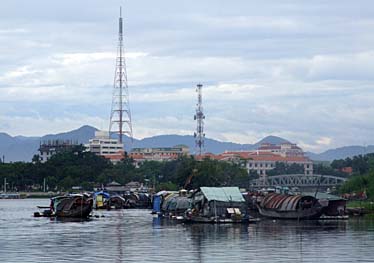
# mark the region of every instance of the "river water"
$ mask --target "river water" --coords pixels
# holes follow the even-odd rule
[[[22,199],[24,200],[0,200],[0,262],[165,262],[320,262],[374,262],[374,219],[351,219],[345,222],[299,222],[264,220],[256,224],[246,225],[188,225],[178,224],[152,216],[149,210],[125,210],[94,212],[100,217],[85,221],[64,221],[53,219],[32,217],[37,205],[49,205],[49,200]]]

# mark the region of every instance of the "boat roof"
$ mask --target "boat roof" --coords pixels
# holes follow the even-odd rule
[[[96,192],[95,191],[94,196],[101,195],[102,195],[106,198],[109,198],[110,196],[110,194],[109,193],[102,190],[98,192]]]
[[[238,187],[201,187],[200,189],[201,191],[207,199],[209,201],[213,201],[232,202],[243,202],[245,201]]]
[[[318,192],[316,196],[316,199],[321,200],[327,200],[334,201],[341,200],[345,200],[345,199],[339,196],[327,193],[319,192]],[[314,193],[303,193],[303,195],[309,195],[313,196],[316,194]]]

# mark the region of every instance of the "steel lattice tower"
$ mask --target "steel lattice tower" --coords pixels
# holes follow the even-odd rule
[[[203,112],[202,99],[202,84],[198,84],[196,90],[198,94],[198,101],[196,105],[196,113],[193,118],[197,121],[197,129],[195,133],[194,132],[195,142],[195,154],[197,154],[201,156],[204,152],[204,141],[205,137],[204,128],[204,122],[205,116]]]
[[[124,54],[123,33],[123,22],[121,9],[120,8],[119,27],[119,38],[118,42],[116,63],[113,92],[111,113],[110,120],[110,126],[109,128],[110,134],[118,134],[120,143],[123,143],[123,135],[126,134],[133,140],[133,136],[130,107],[129,98],[128,84],[127,80],[126,63]]]

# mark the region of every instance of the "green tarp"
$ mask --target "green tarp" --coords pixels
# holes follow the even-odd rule
[[[240,192],[238,187],[201,187],[200,189],[208,201],[212,201],[233,202],[243,202],[245,201],[241,193]]]

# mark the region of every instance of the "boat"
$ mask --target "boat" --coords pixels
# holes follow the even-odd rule
[[[106,202],[106,206],[110,209],[112,208],[117,209],[121,209],[126,208],[127,204],[127,201],[122,196],[118,195],[111,195],[107,201]]]
[[[37,212],[33,214],[36,217],[46,217],[69,218],[88,218],[92,210],[93,206],[93,200],[89,195],[85,194],[69,194],[71,195],[59,196],[51,198],[51,202],[49,207],[38,206],[39,209],[46,209],[41,213]]]
[[[184,217],[186,223],[249,223],[249,217],[247,213],[247,207],[244,199],[238,187],[201,187],[191,195],[191,208],[186,211]]]
[[[17,193],[0,193],[0,199],[20,199],[21,197],[21,195]]]
[[[168,195],[163,199],[161,207],[161,215],[169,217],[179,219],[183,219],[183,216],[185,212],[190,206],[190,198],[188,198],[186,190],[181,190],[177,193],[172,193]]]
[[[93,205],[95,209],[110,209],[110,208],[107,201],[110,199],[111,195],[107,192],[103,190],[96,192],[93,195]]]
[[[259,214],[265,217],[279,219],[295,219],[299,220],[310,219],[317,219],[321,216],[322,212],[322,206],[315,197],[308,195],[290,195],[286,194],[268,193],[258,205]]]
[[[350,216],[346,215],[347,211],[346,205],[347,201],[348,200],[339,196],[328,193],[320,192],[319,192],[315,194],[314,195],[322,207],[322,215],[320,219],[329,220],[345,220],[349,218],[349,217]],[[304,195],[308,195],[308,193],[304,193]],[[311,192],[310,195],[312,195]]]

